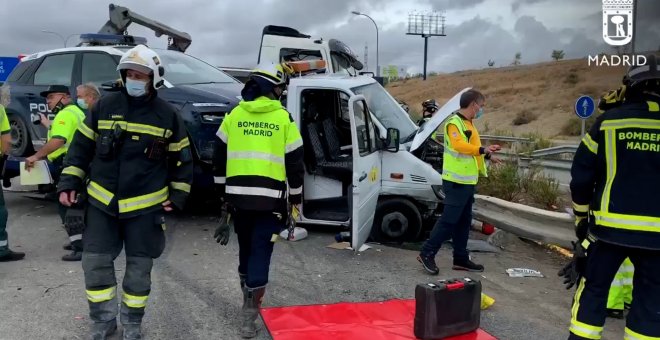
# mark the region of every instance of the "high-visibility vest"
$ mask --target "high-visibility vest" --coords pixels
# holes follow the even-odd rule
[[[77,105],[69,104],[63,108],[56,114],[48,131],[47,140],[49,141],[54,137],[60,137],[66,139],[65,144],[51,153],[47,156],[48,160],[53,161],[66,154],[76,131],[79,125],[85,118],[85,114]]]
[[[285,161],[295,150],[302,160],[302,139],[295,123],[288,112],[284,109],[279,101],[260,97],[253,101],[243,101],[225,117],[217,133],[218,137],[227,144],[225,191],[228,201],[237,208],[247,210],[270,211],[286,208],[287,188],[287,165]],[[302,187],[291,187],[291,194],[301,195]]]
[[[444,130],[444,143],[443,166],[442,176],[443,180],[447,180],[455,183],[477,185],[479,175],[487,176],[487,172],[483,155],[476,156],[461,154],[452,147],[448,127],[451,123],[457,127],[462,138],[469,143],[469,140],[465,133],[467,128],[460,116],[455,114],[445,123]],[[477,157],[482,157],[482,161],[478,162]]]

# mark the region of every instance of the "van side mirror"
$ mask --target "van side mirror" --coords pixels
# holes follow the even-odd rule
[[[394,128],[388,128],[387,131],[385,143],[385,147],[387,151],[392,152],[397,152],[399,151],[400,141],[400,133],[398,129]]]

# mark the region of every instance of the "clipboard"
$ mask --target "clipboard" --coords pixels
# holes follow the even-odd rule
[[[53,184],[53,179],[48,166],[47,161],[43,160],[34,162],[34,167],[29,171],[25,169],[25,162],[20,162],[19,168],[20,170],[20,185],[30,185],[49,184]]]

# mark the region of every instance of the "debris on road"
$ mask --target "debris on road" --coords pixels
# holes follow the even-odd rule
[[[495,300],[491,297],[483,293],[481,293],[481,310],[484,310],[488,308],[494,304]]]
[[[536,270],[524,268],[510,268],[506,270],[507,274],[511,277],[539,277],[543,278],[544,276],[541,272]]]
[[[295,227],[294,229],[292,241],[299,241],[304,239],[308,237],[308,233],[306,229],[301,227]],[[283,231],[278,235],[282,238],[286,240],[289,232],[288,229]]]

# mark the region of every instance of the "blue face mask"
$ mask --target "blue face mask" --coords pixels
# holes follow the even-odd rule
[[[78,98],[77,101],[77,105],[81,108],[85,110],[88,109],[88,105],[87,104],[83,98]]]
[[[125,83],[126,90],[129,95],[134,97],[138,97],[142,96],[146,94],[146,86],[147,82],[129,79],[126,79],[126,85]]]
[[[483,108],[480,108],[477,112],[475,118],[475,119],[479,119],[482,115],[483,116],[484,111]]]

